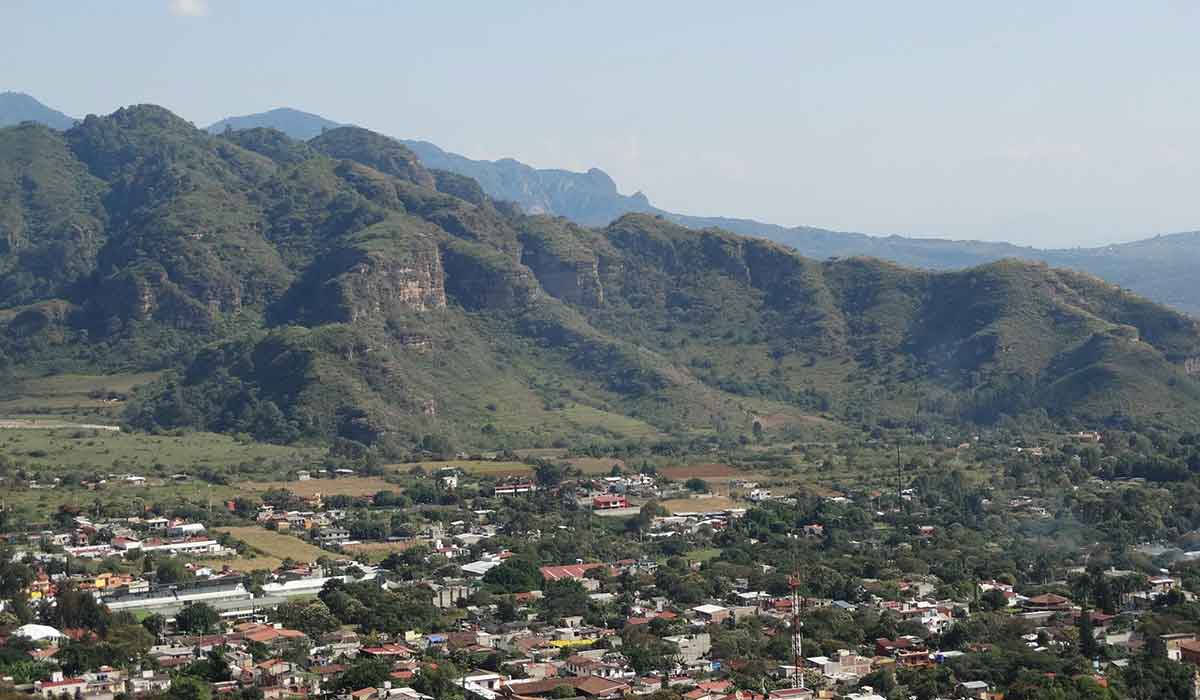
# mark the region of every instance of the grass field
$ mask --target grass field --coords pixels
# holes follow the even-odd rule
[[[299,562],[311,562],[322,556],[329,556],[329,552],[303,541],[299,537],[283,533],[270,531],[257,526],[242,526],[238,527],[215,528],[217,532],[226,533],[243,542],[258,553],[266,557],[280,560],[290,558]],[[272,568],[263,565],[265,559],[259,558],[246,561],[258,563],[252,568]],[[227,563],[232,565],[234,561],[223,561],[215,558],[212,563]]]
[[[722,510],[732,508],[739,507],[739,503],[730,498],[722,496],[713,496],[705,498],[691,498],[669,499],[659,503],[671,513],[690,512],[702,512]],[[740,504],[741,508],[747,504]]]
[[[119,481],[113,481],[96,490],[90,490],[78,487],[46,489],[9,489],[3,496],[4,505],[11,510],[13,519],[26,524],[48,523],[51,515],[62,505],[73,505],[92,513],[96,503],[106,505],[123,505],[124,513],[132,513],[156,504],[169,508],[176,504],[189,503],[203,508],[211,500],[214,509],[219,508],[224,500],[233,498],[242,493],[238,487],[227,485],[213,485],[197,480],[178,482],[166,480],[154,480],[146,487],[134,487]]]
[[[597,428],[625,438],[638,439],[652,439],[662,437],[661,433],[648,423],[629,417],[604,411],[580,404],[574,404],[558,411],[568,422],[582,429],[593,429]]]
[[[278,461],[296,465],[309,463],[324,453],[320,449],[272,445],[264,443],[241,443],[229,436],[209,433],[191,433],[178,436],[154,435],[71,428],[51,429],[13,429],[0,429],[0,451],[32,468],[58,472],[65,468],[107,471],[135,471],[147,476],[157,473],[167,475],[184,467],[209,465],[218,466],[245,462]]]
[[[586,387],[567,381],[539,389],[518,377],[506,373],[484,379],[478,387],[478,395],[488,397],[490,408],[480,419],[491,424],[503,434],[520,436],[516,444],[526,446],[546,446],[565,435],[586,435],[590,439],[607,437],[624,440],[658,437],[661,433],[651,425],[639,420],[593,407],[575,400],[559,401],[559,397],[587,395]],[[556,396],[554,402],[548,402],[546,398],[547,391]],[[555,369],[546,367],[545,374],[555,374]]]
[[[298,496],[306,498],[319,494],[323,496],[337,495],[354,496],[371,496],[380,491],[389,490],[395,492],[402,490],[400,486],[388,482],[380,477],[345,477],[333,479],[312,479],[304,481],[295,480],[291,481],[247,482],[241,485],[244,490],[262,492],[274,489],[283,489],[291,492]]]
[[[0,390],[0,417],[14,418],[23,417],[54,418],[74,422],[97,423],[115,423],[124,409],[125,401],[92,395],[96,392],[129,395],[134,387],[154,380],[160,373],[151,372],[111,375],[87,375],[65,374],[19,380]]]

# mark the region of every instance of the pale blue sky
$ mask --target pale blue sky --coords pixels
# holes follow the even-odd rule
[[[540,167],[607,170],[626,194],[641,189],[659,206],[688,214],[738,216],[848,230],[1002,240],[1041,245],[1099,244],[1200,227],[1200,6],[1192,0],[1123,2],[728,2],[434,2],[262,0],[0,0],[0,89],[25,91],[70,114],[102,113],[135,102],[157,102],[202,126],[225,116],[289,105],[405,138],[422,138],[475,158],[514,157]]]

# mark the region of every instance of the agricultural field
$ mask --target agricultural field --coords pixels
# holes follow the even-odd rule
[[[746,507],[747,504],[738,502],[728,497],[722,496],[701,497],[662,500],[659,504],[673,514],[684,512],[702,512],[723,510],[731,508]]]
[[[369,496],[385,490],[397,492],[403,489],[399,486],[379,477],[343,477],[332,479],[320,479],[259,482],[247,482],[242,484],[242,489],[259,493],[275,489],[283,489],[303,498],[309,498],[318,495],[324,496],[341,495],[354,497]]]

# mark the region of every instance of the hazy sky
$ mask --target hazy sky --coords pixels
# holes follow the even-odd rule
[[[0,0],[0,88],[24,91],[69,114],[103,113],[134,102],[157,102],[202,126],[228,115],[292,106],[401,137],[423,139],[475,158],[515,157],[538,167],[603,168],[626,194],[641,189],[660,207],[689,214],[739,216],[847,230],[1001,240],[1040,245],[1099,244],[1200,227],[1200,8],[1196,1],[977,2],[701,2],[448,2],[257,0]]]

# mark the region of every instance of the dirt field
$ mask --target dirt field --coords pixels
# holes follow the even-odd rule
[[[314,479],[302,481],[247,482],[244,486],[248,490],[259,492],[275,489],[285,489],[301,497],[311,497],[318,494],[323,495],[370,496],[380,491],[389,490],[397,493],[403,489],[399,486],[390,483],[379,477],[347,477],[334,479]]]
[[[722,496],[712,496],[714,497],[702,498],[672,499],[660,502],[662,506],[672,513],[689,512],[702,512],[722,510],[740,506],[737,501]]]
[[[372,562],[380,562],[393,552],[401,552],[416,546],[433,546],[430,540],[413,540],[404,542],[375,542],[349,545],[343,546],[342,551],[353,557],[358,554],[366,553]]]

